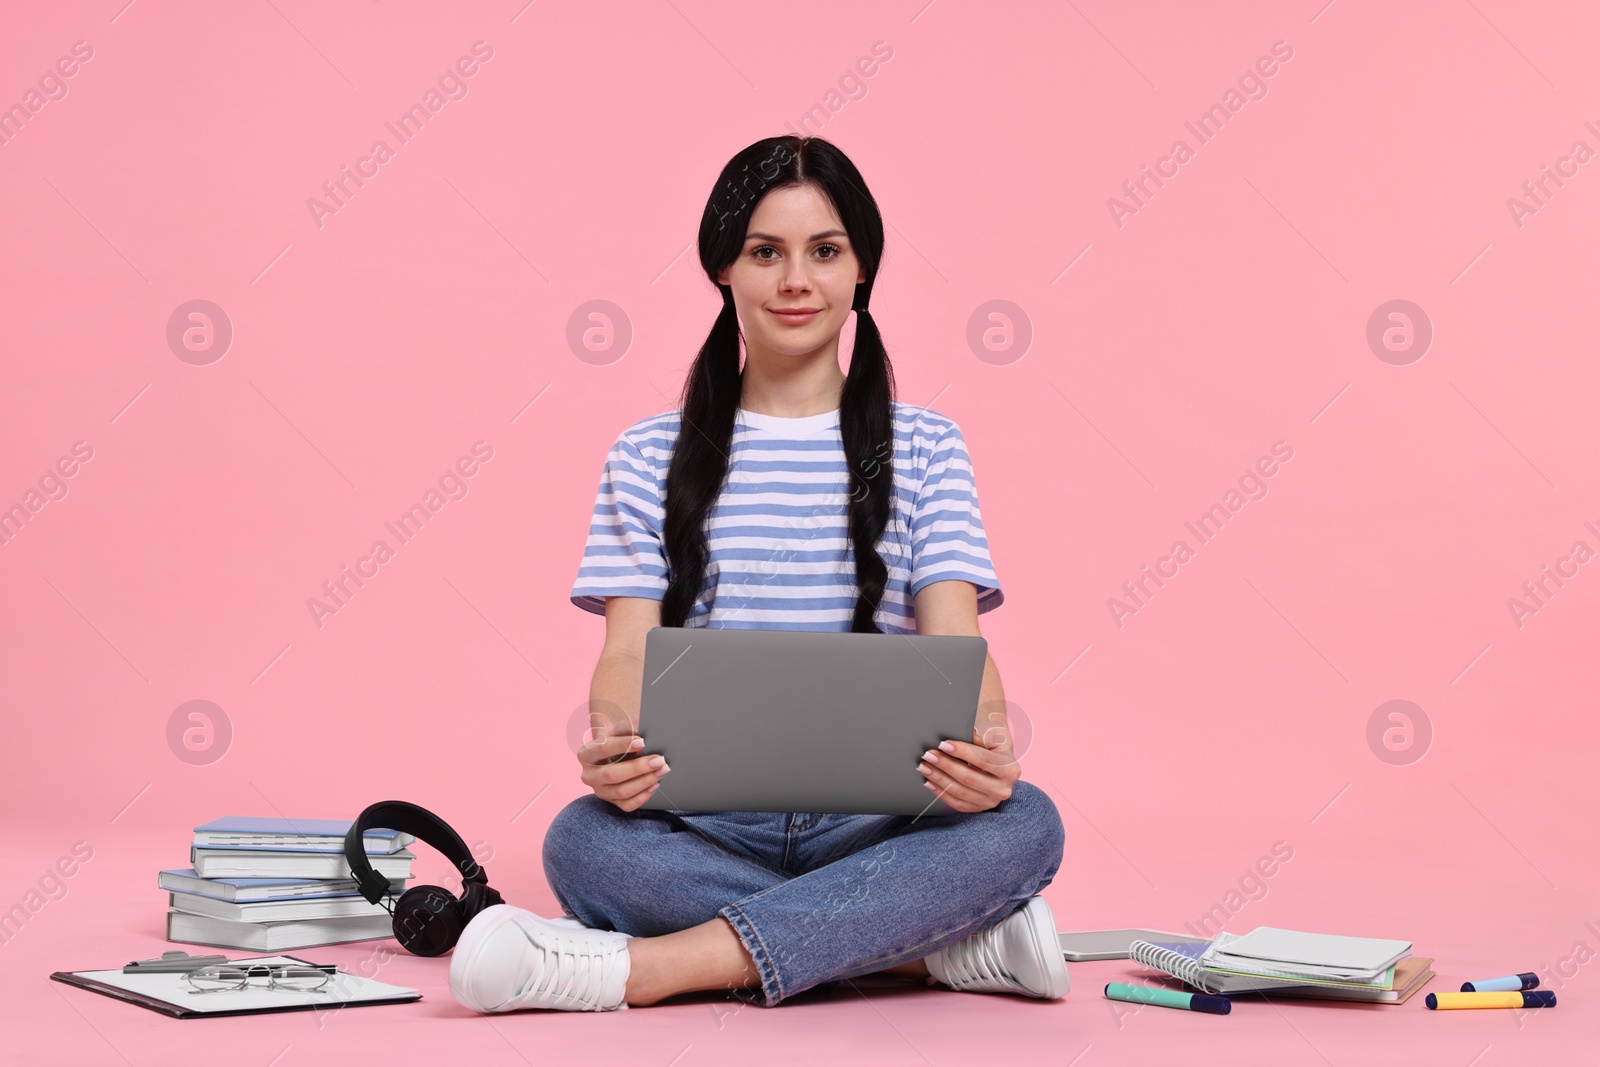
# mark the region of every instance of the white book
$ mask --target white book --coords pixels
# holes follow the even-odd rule
[[[262,922],[243,922],[173,910],[167,913],[167,940],[175,942],[267,952],[389,937],[393,936],[392,922],[387,914],[297,921]]]
[[[300,819],[229,816],[194,827],[193,846],[223,848],[281,849],[293,851],[344,852],[344,837],[353,824],[348,820]],[[365,852],[377,854],[392,853],[416,841],[413,835],[391,829],[372,827],[364,832],[363,845]]]
[[[192,869],[171,869],[158,872],[158,887],[171,892],[208,896],[220,900],[240,902],[271,901],[354,896],[359,892],[352,879],[261,878],[202,878]],[[392,880],[390,889],[397,894],[404,890],[404,880]]]
[[[382,904],[373,904],[358,896],[312,898],[297,900],[236,903],[201,895],[174,892],[168,894],[170,907],[179,911],[243,922],[273,922],[388,914]]]
[[[344,855],[335,853],[236,850],[232,849],[213,850],[191,847],[192,867],[201,878],[246,877],[263,877],[329,879],[352,879],[352,873]],[[413,852],[402,850],[394,854],[367,856],[375,872],[392,880],[410,878]]]

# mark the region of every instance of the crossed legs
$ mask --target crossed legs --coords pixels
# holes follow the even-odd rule
[[[987,812],[934,816],[919,820],[902,832],[791,878],[754,857],[782,846],[782,837],[760,841],[745,854],[693,831],[667,813],[627,813],[593,796],[580,797],[558,813],[545,839],[544,862],[547,878],[563,908],[587,926],[632,934],[626,1003],[645,1005],[688,991],[761,988],[766,1007],[828,979],[887,972],[914,979],[928,976],[922,956],[995,923],[1050,881],[1061,862],[1063,833],[1054,805],[1038,786],[1018,781],[1011,798]],[[749,832],[757,837],[771,833],[758,824]]]

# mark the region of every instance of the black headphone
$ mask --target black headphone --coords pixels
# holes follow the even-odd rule
[[[407,951],[422,956],[439,956],[453,948],[469,920],[489,907],[505,903],[500,893],[488,885],[486,874],[458,834],[438,817],[418,806],[400,801],[385,801],[368,806],[352,824],[346,836],[344,853],[362,897],[375,905],[392,892],[390,879],[374,871],[363,846],[366,829],[380,827],[408,833],[444,854],[463,875],[463,892],[459,899],[440,886],[418,885],[404,891],[390,911],[394,936]]]

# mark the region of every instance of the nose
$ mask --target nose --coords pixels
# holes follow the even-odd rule
[[[783,275],[782,285],[783,291],[790,293],[799,292],[808,292],[811,288],[805,264],[802,260],[791,259],[786,268]]]

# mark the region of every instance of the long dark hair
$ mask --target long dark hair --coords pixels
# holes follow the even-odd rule
[[[699,262],[715,286],[718,273],[741,256],[751,214],[764,195],[776,188],[816,185],[839,215],[866,279],[856,286],[852,306],[857,316],[854,348],[840,403],[840,429],[849,471],[849,536],[855,563],[857,594],[851,632],[882,632],[872,618],[887,586],[888,568],[875,546],[889,523],[893,489],[893,371],[868,305],[884,248],[884,230],[878,207],[856,167],[834,144],[820,138],[789,136],[762,139],[733,156],[720,174],[703,215],[698,236]],[[709,557],[705,523],[726,478],[733,432],[742,389],[739,326],[730,286],[718,285],[724,304],[684,381],[681,422],[667,478],[664,535],[670,578],[661,605],[661,625],[682,627],[699,599]]]

